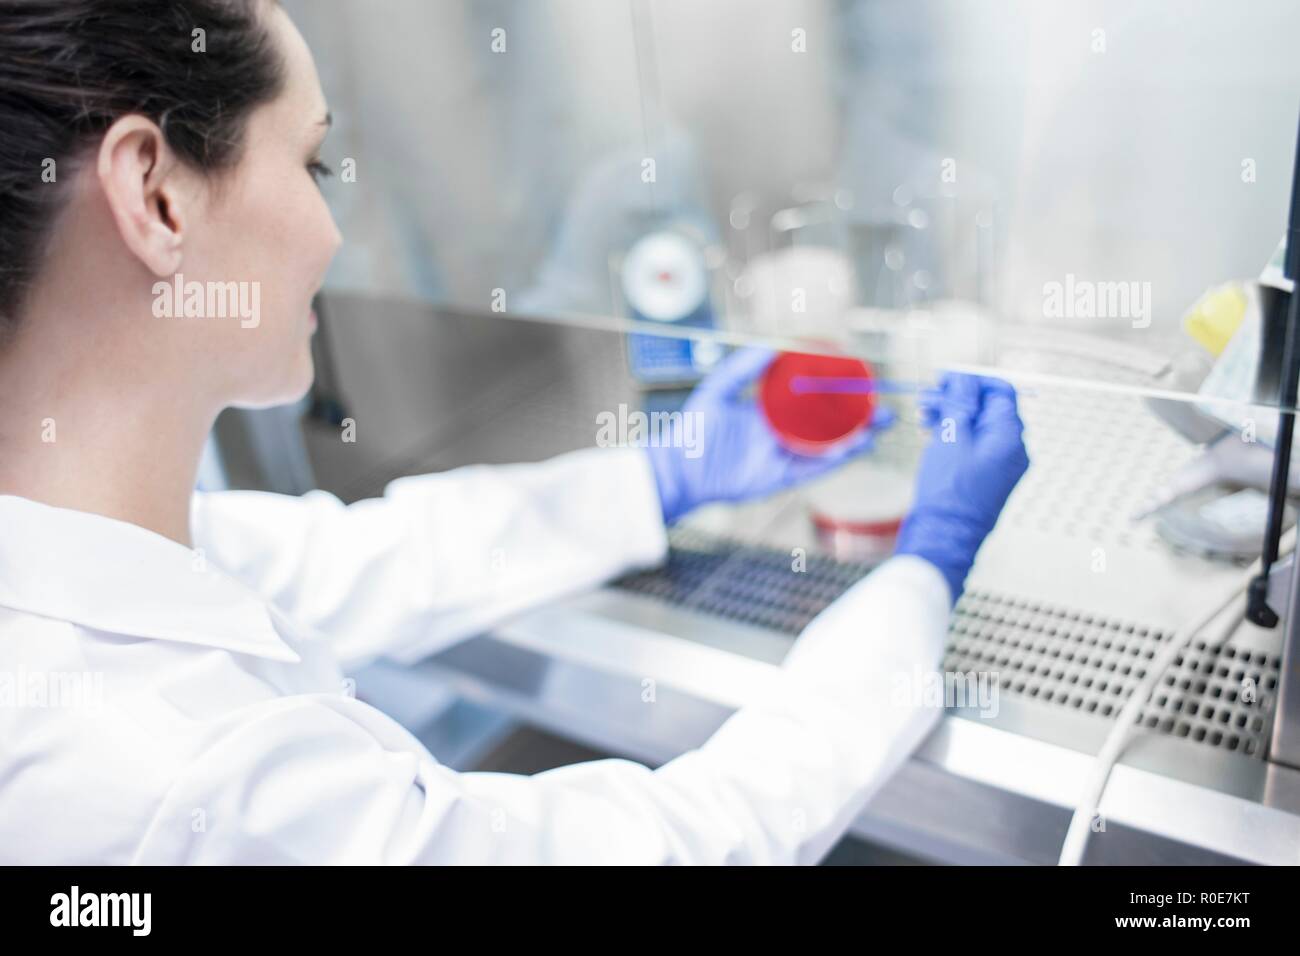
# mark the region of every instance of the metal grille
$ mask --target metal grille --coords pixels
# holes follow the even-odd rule
[[[804,572],[794,573],[792,554],[781,550],[739,545],[691,530],[672,529],[668,561],[659,568],[623,577],[614,586],[665,601],[674,605],[796,636],[822,610],[872,569],[870,565],[838,562],[823,556],[808,555]]]
[[[1111,720],[1133,688],[1143,677],[1161,642],[1174,636],[1170,631],[1003,593],[973,589],[965,592],[954,613],[944,665],[945,671],[996,673],[1001,692]],[[792,573],[792,556],[784,551],[736,545],[694,531],[673,530],[669,559],[663,567],[622,578],[615,586],[686,608],[795,636],[812,618],[870,570],[870,566],[810,555],[804,572]],[[1277,655],[1232,646],[1210,647],[1199,640],[1178,656],[1140,718],[1141,726],[1152,731],[1262,758],[1273,714],[1280,661]]]
[[[1113,718],[1138,682],[1142,680],[1161,643],[1174,637],[1170,631],[990,591],[972,590],[963,595],[952,624],[945,670],[996,673],[1002,691],[1106,718]],[[1146,729],[1262,757],[1274,707],[1280,663],[1278,655],[1194,641],[1176,660],[1159,684],[1139,723]]]
[[[1154,418],[1135,396],[1046,387],[1021,406],[1033,466],[1016,488],[999,522],[1010,529],[1021,527],[1052,535],[1066,548],[1076,541],[1160,552],[1169,552],[1171,546],[1157,537],[1153,522],[1134,524],[1128,517],[1153,496],[1170,474],[1200,451]]]

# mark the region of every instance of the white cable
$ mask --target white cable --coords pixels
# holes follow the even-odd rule
[[[1256,560],[1239,583],[1205,615],[1190,627],[1174,635],[1152,662],[1143,679],[1128,697],[1094,762],[1093,769],[1073,814],[1060,854],[1058,866],[1076,866],[1081,864],[1091,831],[1092,821],[1100,805],[1111,771],[1130,739],[1132,730],[1157,683],[1168,669],[1179,651],[1186,647],[1196,635],[1239,600],[1253,578],[1262,569],[1261,560]],[[1225,641],[1238,626],[1244,613],[1244,606],[1239,610],[1235,608],[1228,621],[1216,636],[1218,642]],[[1296,534],[1294,526],[1283,537],[1279,547],[1279,558],[1294,547]]]

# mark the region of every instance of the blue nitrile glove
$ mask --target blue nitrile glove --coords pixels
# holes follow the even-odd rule
[[[809,457],[789,452],[777,442],[753,398],[742,398],[744,388],[765,370],[777,353],[767,349],[745,348],[732,353],[698,385],[682,407],[683,414],[694,416],[691,422],[681,419],[672,447],[647,447],[666,523],[670,523],[700,505],[722,501],[734,502],[761,497],[817,477],[872,447],[874,431],[887,427],[895,417],[888,409],[877,408],[872,425],[823,456]]]
[[[921,460],[913,508],[901,526],[895,553],[916,555],[935,565],[948,581],[954,603],[960,597],[967,574],[984,539],[993,528],[1006,500],[1030,463],[1022,439],[1023,426],[1017,410],[1016,392],[1009,383],[993,378],[951,373],[944,375],[938,387],[921,398],[922,422],[934,431]]]

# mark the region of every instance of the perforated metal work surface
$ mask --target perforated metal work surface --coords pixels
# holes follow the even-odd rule
[[[791,554],[775,549],[741,546],[691,530],[677,528],[670,533],[671,545],[667,562],[658,569],[629,575],[616,582],[615,587],[667,601],[674,605],[796,636],[821,611],[870,570],[870,565],[837,562],[827,557],[808,555],[804,571],[795,572]]]
[[[997,673],[1001,691],[1112,720],[1137,683],[1143,679],[1161,643],[1175,637],[1171,632],[1083,611],[986,591],[972,590],[963,595],[952,624],[945,670]],[[1255,756],[1262,756],[1274,707],[1280,660],[1276,655],[1195,641],[1173,663],[1141,717],[1143,728]]]
[[[1133,523],[1129,517],[1152,498],[1171,474],[1198,454],[1198,449],[1150,416],[1140,400],[1130,395],[1091,392],[1081,389],[1044,388],[1022,404],[1027,443],[1034,463],[1015,490],[1001,520],[1007,529],[1026,528],[1053,535],[1063,547],[1123,547],[1154,553],[1167,553],[1171,546],[1158,538],[1153,522]]]
[[[996,674],[1000,692],[1112,721],[1129,693],[1143,677],[1161,642],[1174,636],[1167,630],[985,589],[968,589],[954,612],[944,671]],[[699,612],[795,635],[819,612],[869,571],[871,567],[809,555],[805,570],[794,572],[791,555],[781,550],[737,546],[695,531],[674,529],[669,557],[663,568],[624,577],[615,586]],[[1226,646],[1216,648],[1197,641],[1176,659],[1142,716],[1141,726],[1153,731],[1262,758],[1271,723],[1280,662],[1278,655]]]

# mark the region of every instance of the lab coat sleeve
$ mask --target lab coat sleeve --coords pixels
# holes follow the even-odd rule
[[[839,839],[863,805],[915,747],[943,712],[915,690],[920,675],[937,668],[946,631],[949,595],[941,574],[918,558],[903,557],[888,562],[814,621],[796,643],[775,684],[762,698],[739,709],[705,744],[655,770],[618,758],[589,762],[530,776],[455,772],[437,763],[418,742],[383,714],[354,699],[321,695],[274,700],[217,740],[172,787],[141,846],[137,862],[242,863],[694,863],[815,863]],[[205,809],[201,833],[191,825],[196,807]]]
[[[347,505],[321,490],[299,497],[244,491],[195,494],[192,516],[195,544],[215,563],[272,600],[294,620],[327,636],[345,667],[357,667],[380,655],[410,661],[488,629],[512,614],[566,594],[587,589],[628,570],[657,564],[667,552],[666,536],[653,474],[642,449],[585,449],[536,464],[467,467],[443,473],[397,479],[382,496]]]

